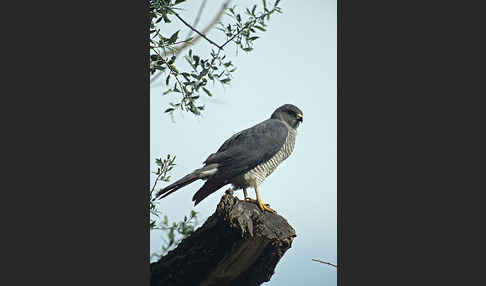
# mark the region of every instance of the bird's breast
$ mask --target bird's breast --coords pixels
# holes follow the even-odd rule
[[[281,149],[273,156],[267,161],[261,163],[235,180],[240,187],[252,187],[260,185],[277,167],[283,161],[288,158],[293,151],[295,143],[296,133],[294,129],[289,128],[289,132],[285,142]]]

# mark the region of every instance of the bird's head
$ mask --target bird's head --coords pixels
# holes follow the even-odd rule
[[[276,109],[273,113],[271,117],[273,119],[277,119],[281,120],[285,122],[290,126],[295,129],[303,122],[303,112],[297,107],[291,104],[285,104]]]

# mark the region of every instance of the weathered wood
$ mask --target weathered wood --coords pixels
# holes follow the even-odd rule
[[[228,189],[221,200],[214,214],[208,218],[206,222],[191,235],[182,241],[177,248],[169,252],[158,261],[151,264],[151,286],[189,286],[193,285],[208,286],[253,286],[260,285],[264,282],[269,281],[279,260],[290,247],[295,236],[295,231],[281,215],[261,211],[254,203],[245,202],[233,196],[232,192]]]

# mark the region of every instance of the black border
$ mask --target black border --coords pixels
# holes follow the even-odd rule
[[[12,185],[3,187],[2,211],[9,224],[2,224],[3,260],[2,285],[149,285],[149,222],[147,189],[149,184],[149,117],[148,32],[147,1],[84,1],[73,3],[10,3],[19,7],[4,7],[5,16],[11,15],[12,19],[6,21],[4,26],[15,38],[3,38],[5,46],[13,46],[12,50],[4,53],[6,61],[2,65],[7,71],[3,86],[11,85],[11,89],[3,92],[3,113],[10,130],[3,128],[2,141],[13,143],[4,149],[11,156],[9,163],[4,155],[2,160],[9,170],[2,181],[11,180]]]
[[[478,102],[486,93],[479,75],[483,75],[485,43],[480,41],[484,20],[479,7],[473,7],[470,2],[450,3],[435,1],[399,2],[387,1],[340,1],[339,28],[338,106],[339,142],[338,194],[339,206],[339,285],[457,285],[484,284],[479,264],[473,261],[474,257],[481,257],[485,236],[478,233],[484,224],[484,215],[479,215],[484,200],[475,197],[480,189],[484,190],[484,122],[484,105]]]

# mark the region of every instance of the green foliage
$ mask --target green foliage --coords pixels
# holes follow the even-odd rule
[[[166,237],[163,237],[164,243],[161,250],[161,253],[152,254],[152,257],[160,257],[166,254],[171,250],[177,247],[178,244],[185,238],[191,235],[195,230],[198,224],[197,213],[196,211],[192,210],[189,216],[184,216],[184,219],[178,223],[174,222],[170,223],[167,216],[165,216],[160,225],[160,229],[164,231]]]
[[[164,255],[169,251],[176,247],[180,242],[182,240],[194,232],[195,228],[198,224],[197,215],[196,211],[192,210],[188,218],[186,215],[181,222],[177,222],[169,223],[168,218],[166,215],[159,225],[157,225],[157,220],[160,216],[160,212],[155,203],[156,188],[157,182],[162,181],[167,182],[171,179],[169,173],[176,164],[174,162],[176,157],[169,154],[165,159],[157,158],[155,162],[157,166],[157,171],[152,173],[157,175],[155,182],[150,192],[150,230],[158,229],[163,231],[165,235],[164,242],[161,253],[156,253],[151,256],[159,257]]]
[[[165,159],[157,158],[155,162],[158,167],[156,172],[152,172],[157,175],[156,179],[153,186],[150,191],[150,203],[149,207],[151,216],[150,219],[150,230],[157,228],[156,225],[156,218],[154,217],[159,217],[159,212],[155,203],[156,198],[155,197],[156,191],[155,193],[155,188],[158,182],[161,181],[168,182],[170,179],[170,175],[167,173],[170,172],[176,164],[174,163],[175,159],[175,155],[173,158],[169,153]]]
[[[267,22],[273,13],[282,13],[278,5],[280,0],[276,1],[270,10],[265,0],[263,2],[263,9],[257,12],[258,5],[254,4],[251,8],[246,8],[242,16],[237,10],[236,6],[226,9],[226,13],[233,22],[226,24],[220,21],[218,29],[224,33],[227,39],[224,43],[218,44],[204,36],[203,37],[214,46],[209,55],[190,50],[184,58],[190,67],[189,71],[177,68],[175,63],[178,54],[183,48],[185,44],[190,44],[194,37],[190,37],[186,39],[180,39],[180,29],[172,34],[162,35],[160,26],[172,24],[175,18],[179,20],[189,29],[194,29],[177,13],[182,10],[177,6],[186,0],[149,0],[150,34],[150,72],[153,76],[157,72],[164,73],[166,88],[162,95],[174,94],[180,96],[180,101],[169,103],[170,107],[163,112],[173,115],[174,111],[178,110],[190,112],[195,115],[200,115],[205,106],[198,103],[201,90],[208,96],[212,96],[208,86],[209,80],[213,84],[218,81],[222,86],[230,84],[236,68],[224,53],[225,46],[231,42],[235,44],[236,48],[248,52],[253,51],[253,42],[259,38],[255,33],[267,31]],[[168,29],[164,26],[164,31]]]
[[[253,42],[260,37],[256,35],[256,30],[264,32],[266,31],[267,23],[273,13],[282,13],[280,7],[278,7],[280,0],[277,0],[274,4],[272,9],[268,9],[266,1],[263,0],[263,10],[259,12],[256,12],[257,6],[256,4],[252,6],[251,10],[248,8],[245,9],[243,18],[237,10],[237,6],[228,9],[227,15],[232,18],[234,23],[226,25],[221,22],[219,25],[218,29],[226,34],[227,38],[234,42],[237,46],[239,48],[246,52],[249,52],[253,50]],[[246,16],[245,20],[242,19]]]

